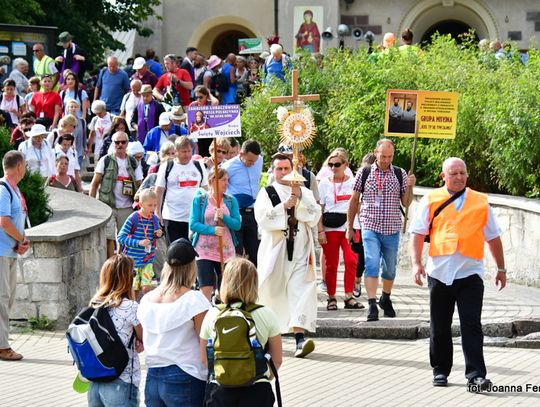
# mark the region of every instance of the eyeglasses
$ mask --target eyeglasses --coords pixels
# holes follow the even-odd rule
[[[128,140],[117,140],[113,142],[117,145],[124,145],[128,143]]]
[[[331,168],[333,167],[338,168],[344,163],[338,162],[332,163],[330,162],[326,165],[329,165],[327,166]]]

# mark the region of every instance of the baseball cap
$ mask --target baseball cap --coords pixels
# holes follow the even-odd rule
[[[60,34],[58,38],[59,42],[56,44],[59,46],[61,46],[66,43],[73,39],[72,35],[69,32],[65,31]]]
[[[160,114],[159,119],[159,126],[162,126],[171,124],[170,112],[164,112]]]
[[[142,57],[136,57],[133,64],[133,69],[138,70],[136,69],[140,69],[146,64],[146,60]]]
[[[184,238],[180,238],[171,243],[167,251],[167,262],[171,265],[185,265],[191,263],[198,255],[198,254],[193,247],[190,241]]]

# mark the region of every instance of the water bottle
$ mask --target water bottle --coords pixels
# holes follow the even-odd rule
[[[265,352],[264,350],[256,338],[251,340],[252,349],[254,353],[256,369],[257,375],[261,375],[265,373],[267,369],[266,365],[267,361],[265,357]]]
[[[207,357],[208,371],[208,376],[210,380],[213,376],[214,364],[214,350],[213,339],[209,338],[207,343],[206,350]]]

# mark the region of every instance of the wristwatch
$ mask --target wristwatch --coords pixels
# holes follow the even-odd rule
[[[497,268],[497,272],[500,273],[505,273],[505,274],[507,273],[507,269],[505,268]]]

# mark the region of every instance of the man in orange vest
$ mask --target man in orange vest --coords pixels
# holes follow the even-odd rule
[[[443,187],[434,190],[421,199],[410,227],[411,236],[411,258],[413,265],[413,276],[416,284],[423,285],[423,278],[427,277],[430,296],[430,360],[433,371],[433,386],[447,386],[453,359],[453,349],[451,327],[455,303],[459,312],[463,354],[465,358],[465,375],[468,381],[468,391],[479,392],[491,388],[491,381],[486,378],[486,368],[483,355],[483,337],[481,319],[484,286],[482,278],[484,271],[484,241],[486,241],[497,266],[495,281],[500,290],[506,286],[506,273],[502,243],[500,237],[501,231],[490,208],[487,195],[475,191],[466,187],[468,177],[466,164],[460,158],[452,157],[444,161],[441,176],[445,183]],[[425,236],[429,235],[430,243],[426,270],[422,263],[422,252]]]

